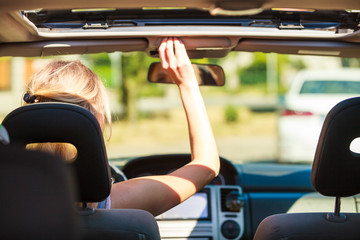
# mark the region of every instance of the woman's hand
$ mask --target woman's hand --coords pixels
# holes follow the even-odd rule
[[[192,162],[168,175],[185,177],[191,180],[197,190],[202,188],[218,174],[220,165],[219,158],[215,141],[207,115],[205,106],[202,98],[194,69],[187,54],[184,44],[178,38],[165,38],[160,45],[159,52],[162,66],[173,78],[179,89],[188,124]],[[178,192],[180,196],[184,199],[191,195],[186,189]]]
[[[219,157],[215,141],[207,115],[204,103],[201,95],[193,68],[186,52],[184,44],[176,38],[163,39],[159,49],[159,53],[163,68],[172,76],[178,87],[188,123],[190,144],[192,158],[191,162],[167,175],[150,176],[135,178],[112,185],[111,196],[112,208],[137,208],[146,210],[150,212],[155,216],[164,212],[182,202],[200,190],[214,178],[218,174],[220,166]]]
[[[186,49],[182,41],[177,38],[165,38],[160,45],[159,49],[159,53],[163,69],[168,72],[178,86],[185,85],[190,85],[194,84],[198,85],[193,67],[192,66],[189,58],[187,54]]]

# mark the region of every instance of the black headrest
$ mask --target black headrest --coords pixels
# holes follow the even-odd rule
[[[15,144],[24,147],[30,143],[55,142],[62,142],[74,144],[77,150],[77,159],[71,164],[74,168],[78,184],[79,194],[79,201],[92,202],[98,202],[103,200],[110,194],[111,184],[110,173],[104,141],[102,133],[97,120],[87,109],[74,105],[62,103],[37,103],[21,107],[8,114],[2,123],[8,131],[10,138],[10,144]]]
[[[342,197],[351,196],[360,193],[360,154],[350,151],[350,145],[353,140],[360,137],[360,98],[351,98],[338,103],[328,114],[324,122],[316,151],[311,176],[311,181],[316,190],[322,194],[328,196],[337,196]]]
[[[0,233],[0,239],[48,239],[50,235],[52,239],[76,239],[79,232],[79,224],[74,206],[75,196],[73,178],[65,164],[59,159],[51,155],[40,152],[26,150],[12,146],[4,146],[0,143],[0,190],[1,194],[0,215],[1,228]]]

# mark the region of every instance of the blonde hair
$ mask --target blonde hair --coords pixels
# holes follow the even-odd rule
[[[34,103],[41,102],[62,102],[74,104],[81,106],[89,110],[97,119],[103,132],[107,121],[111,127],[111,118],[108,99],[105,87],[100,78],[95,73],[78,61],[53,61],[46,66],[34,75],[28,85],[28,93],[35,97]],[[74,158],[74,150],[61,143],[40,143],[34,148],[54,153],[65,159]]]

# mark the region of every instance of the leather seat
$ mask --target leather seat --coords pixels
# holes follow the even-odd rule
[[[153,240],[160,239],[159,230],[155,218],[148,212],[141,210],[132,210],[126,209],[113,210],[95,209],[87,208],[86,202],[101,202],[109,196],[111,188],[111,182],[110,171],[103,136],[97,120],[87,109],[75,105],[62,103],[37,103],[24,106],[17,109],[12,112],[3,120],[3,124],[7,129],[11,138],[11,142],[24,148],[30,143],[53,142],[61,142],[70,143],[76,147],[77,151],[76,160],[68,165],[74,172],[79,193],[77,201],[84,203],[84,207],[79,210],[79,214],[81,217],[81,227],[84,239],[121,239],[125,240],[140,239],[146,239]]]
[[[339,239],[343,240],[360,238],[360,213],[343,213],[340,211],[341,197],[348,197],[360,193],[360,154],[350,149],[352,142],[360,136],[360,98],[351,98],[338,103],[328,114],[325,119],[317,147],[311,174],[311,181],[316,190],[323,195],[335,197],[335,207],[334,212],[328,213],[303,213],[281,214],[273,215],[266,218],[260,223],[255,234],[254,240],[307,239]]]
[[[0,190],[1,194],[0,207],[0,239],[79,239],[79,224],[74,205],[74,185],[70,174],[63,161],[51,155],[40,152],[24,150],[18,147],[10,146],[3,146],[0,142]]]

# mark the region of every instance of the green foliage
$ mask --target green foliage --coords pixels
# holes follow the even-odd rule
[[[266,84],[266,54],[262,53],[255,53],[253,63],[249,66],[245,68],[240,70],[240,74],[241,82],[242,85],[257,85]]]
[[[278,63],[279,61],[278,68],[280,73],[282,69],[290,68],[289,67],[297,70],[298,71],[299,71],[306,68],[305,64],[304,63],[301,58],[293,58],[289,57],[292,55],[281,54],[278,54]]]
[[[121,61],[122,65],[118,67],[121,67],[122,77],[128,83],[126,84],[134,85],[136,90],[136,96],[162,96],[164,93],[163,89],[157,84],[151,84],[147,82],[147,73],[149,65],[157,59],[148,57],[146,53],[140,52],[135,52],[133,53],[123,53],[121,57]],[[111,67],[116,67],[118,66],[111,66],[111,59],[107,53],[101,53],[99,54],[93,54],[84,56],[85,60],[91,68],[103,81],[106,87],[112,87],[112,88],[116,86],[115,81],[119,81],[119,79],[112,79],[111,71]]]
[[[107,53],[98,53],[100,54],[96,54],[86,55],[85,57],[86,61],[91,65],[91,69],[102,79],[106,87],[113,87],[113,82],[111,78],[111,63],[109,57]]]
[[[224,111],[225,113],[225,121],[228,123],[233,123],[238,121],[239,115],[238,117],[238,112],[236,108],[237,107],[231,106],[233,105],[229,105],[227,106],[226,106]]]
[[[159,61],[159,59],[155,59],[150,57],[143,52],[137,52],[133,53],[124,53],[122,60],[122,68],[123,80],[127,81],[127,82],[135,87],[135,97],[148,96],[164,96],[164,91],[163,87],[158,84],[152,84],[147,81],[147,75],[149,66],[153,62]]]
[[[118,66],[121,70],[121,79],[112,79],[111,64],[112,58],[106,53],[87,55],[85,60],[94,72],[102,78],[106,86],[119,89],[120,96],[119,100],[123,107],[125,117],[132,121],[139,117],[136,108],[136,102],[139,97],[160,97],[166,94],[167,85],[157,84],[152,84],[147,81],[147,74],[149,66],[153,62],[159,62],[160,60],[149,57],[145,52],[133,52],[119,54],[122,60],[115,64],[122,64]],[[238,80],[240,81],[239,88],[219,88],[213,89],[202,88],[203,91],[218,94],[233,92],[264,94],[268,92],[266,82],[267,72],[267,55],[264,53],[254,53],[249,55],[248,63],[237,65]],[[278,76],[281,79],[283,69],[288,69],[290,68],[298,70],[304,68],[305,66],[301,59],[278,54],[277,59]],[[224,110],[225,118],[227,122],[236,122],[241,120],[243,115],[241,111],[233,106],[227,106]],[[192,63],[209,64],[217,64],[221,65],[223,59],[192,59]],[[278,92],[286,92],[285,87],[281,85],[283,81],[279,81]],[[345,60],[343,65],[351,65],[350,62]],[[238,64],[235,61],[230,64]],[[229,53],[234,55],[239,53]]]
[[[358,68],[360,67],[360,59],[358,58],[341,58],[341,62],[343,67],[347,67]]]
[[[122,69],[123,77],[130,79],[135,82],[146,81],[147,73],[148,68],[151,63],[153,59],[147,56],[146,53],[142,52],[135,52],[133,53],[123,53],[122,58]]]
[[[238,70],[240,84],[242,92],[250,88],[252,92],[258,92],[267,93],[267,53],[254,53],[252,63],[246,67],[240,68]],[[283,93],[287,91],[286,86],[283,86],[284,82],[279,80],[283,77],[284,70],[294,69],[294,71],[298,71],[306,67],[302,59],[300,58],[290,56],[292,55],[277,54],[277,65],[278,85],[277,89],[278,93]]]
[[[97,65],[97,67],[95,67],[94,72],[101,78],[104,83],[105,86],[108,87],[113,87],[113,81],[111,77],[111,73],[110,66],[108,65]]]
[[[209,59],[205,58],[201,58],[203,59],[192,59],[191,62],[197,64],[209,64]]]
[[[142,83],[143,86],[139,89],[138,94],[139,97],[161,97],[165,96],[165,86],[161,84],[145,82],[146,83]]]

